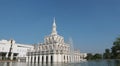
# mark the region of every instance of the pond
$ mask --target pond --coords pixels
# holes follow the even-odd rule
[[[88,61],[77,63],[54,63],[50,64],[52,63],[46,63],[48,64],[44,63],[43,64],[41,63],[32,63],[18,62],[0,62],[0,66],[120,66],[120,60],[98,60],[96,61]]]

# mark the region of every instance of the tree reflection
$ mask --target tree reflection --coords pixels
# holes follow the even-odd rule
[[[113,64],[112,60],[107,60],[106,63],[107,61],[107,66],[112,66],[112,62]]]
[[[120,66],[120,60],[115,60],[115,66]]]

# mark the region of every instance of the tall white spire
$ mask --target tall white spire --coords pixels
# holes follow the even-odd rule
[[[53,26],[56,26],[55,19],[55,18],[54,16],[53,22]]]
[[[53,23],[52,31],[51,35],[57,35],[56,27],[55,18],[54,16]]]

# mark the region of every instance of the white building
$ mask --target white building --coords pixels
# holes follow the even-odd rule
[[[14,43],[16,42],[13,40],[1,40],[0,43],[0,60],[10,59],[11,60],[17,59],[20,60],[21,58],[25,58],[27,54],[28,51],[33,50],[33,46],[29,45]]]
[[[78,51],[71,50],[71,45],[67,43],[64,42],[64,37],[61,36],[57,34],[56,27],[57,27],[55,23],[55,19],[54,18],[53,25],[53,26],[51,34],[45,37],[44,39],[44,43],[41,43],[35,46],[34,45],[34,49],[33,51],[29,51],[27,55],[29,56],[26,58],[27,63],[28,62],[38,62],[36,63],[43,62],[41,63],[47,62],[45,63],[54,62],[52,63],[57,62],[67,62],[65,63],[70,62],[79,62],[85,60],[84,58],[86,57],[86,53],[81,53]]]

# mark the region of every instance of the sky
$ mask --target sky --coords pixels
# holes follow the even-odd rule
[[[120,1],[118,0],[0,0],[0,40],[4,39],[9,40],[9,39],[13,39],[17,42],[15,43],[30,44],[36,44],[40,42],[44,42],[44,37],[50,35],[52,28],[53,19],[54,17],[56,18],[57,30],[58,34],[64,37],[66,43],[67,41],[68,43],[69,38],[72,38],[74,47],[80,49],[81,52],[94,53],[103,53],[106,48],[111,48],[116,38],[120,36]]]

